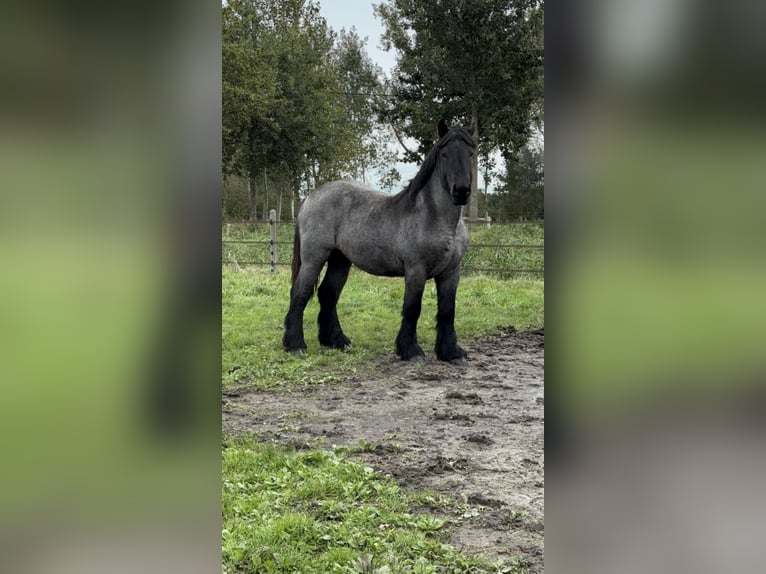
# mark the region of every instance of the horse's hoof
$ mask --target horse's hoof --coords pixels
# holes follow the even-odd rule
[[[460,358],[453,359],[449,362],[452,364],[458,366],[466,366],[467,362],[465,358],[463,357],[458,357]]]
[[[302,356],[306,354],[306,349],[302,349],[298,348],[300,349],[288,349],[289,353],[295,356]]]
[[[348,338],[344,338],[332,346],[339,350],[344,352],[352,350],[352,342]]]

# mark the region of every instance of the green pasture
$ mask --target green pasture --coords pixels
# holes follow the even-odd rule
[[[394,343],[399,327],[404,288],[404,279],[374,277],[353,268],[338,305],[338,314],[345,333],[352,339],[353,348],[349,351],[328,350],[318,345],[316,321],[318,302],[315,296],[308,304],[303,320],[308,351],[304,356],[293,356],[282,351],[283,320],[289,304],[290,276],[286,268],[273,275],[265,268],[248,268],[244,271],[236,271],[227,266],[222,271],[222,373],[224,386],[239,384],[261,388],[287,385],[331,382],[341,376],[366,369],[371,359],[381,355],[394,356]],[[531,279],[504,280],[477,274],[464,276],[457,293],[456,329],[460,340],[465,341],[496,330],[500,326],[514,325],[519,330],[541,326],[543,322],[543,281]],[[435,339],[436,291],[433,281],[426,283],[418,331],[420,344],[427,353],[432,353]]]

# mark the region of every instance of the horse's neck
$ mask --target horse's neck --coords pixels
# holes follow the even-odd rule
[[[451,199],[451,195],[442,187],[441,178],[436,169],[428,182],[426,192],[428,197],[427,199],[433,206],[437,215],[437,219],[436,224],[444,227],[450,230],[455,230],[462,217],[462,206],[458,206],[453,203]]]

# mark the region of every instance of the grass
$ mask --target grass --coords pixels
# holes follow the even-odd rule
[[[525,571],[518,561],[492,563],[483,558],[464,555],[443,541],[445,531],[453,520],[410,511],[426,503],[432,507],[445,507],[459,503],[426,493],[412,494],[403,492],[392,478],[380,475],[371,468],[348,460],[344,452],[315,450],[299,452],[241,439],[227,445],[223,452],[222,535],[223,570],[224,574],[268,572],[397,574],[402,573],[520,573]]]
[[[224,387],[237,383],[263,388],[291,384],[313,384],[331,382],[365,368],[369,361],[383,353],[394,356],[394,342],[399,328],[404,286],[403,279],[374,277],[353,269],[338,305],[339,319],[354,346],[347,352],[320,348],[317,339],[316,317],[319,309],[316,297],[312,298],[305,313],[304,326],[308,352],[302,356],[288,355],[282,349],[283,319],[289,303],[290,275],[285,269],[273,275],[263,268],[251,268],[241,273],[225,267],[222,273],[222,372]],[[457,297],[456,328],[460,341],[491,333],[500,326],[514,325],[518,330],[541,326],[543,322],[543,282],[535,279],[502,280],[482,275],[472,275],[462,278]],[[435,338],[436,293],[433,280],[426,284],[418,332],[420,344],[426,352],[432,352]]]
[[[544,241],[544,224],[540,224],[508,225],[478,226],[470,232],[471,241],[463,263],[464,268],[469,269],[473,268],[498,270],[498,276],[502,278],[517,276],[540,279],[540,274],[501,273],[501,269],[544,269],[544,251],[538,248],[482,247],[482,245],[542,245]],[[270,262],[270,245],[266,243],[252,244],[222,244],[222,254],[224,262]],[[246,240],[268,242],[270,238],[269,226],[265,222],[255,224],[223,224],[223,240]],[[294,225],[282,224],[277,227],[278,261],[287,263],[291,260]]]
[[[520,273],[504,273],[499,270],[508,269],[543,270],[544,266],[544,250],[539,248],[502,247],[487,247],[483,245],[544,245],[544,224],[508,225],[478,226],[470,232],[470,244],[463,261],[463,267],[467,270],[467,274],[471,274],[471,269],[486,269],[497,270],[497,276],[501,278],[524,277],[542,279],[542,274]]]
[[[485,558],[465,555],[446,543],[449,529],[462,520],[476,516],[482,510],[431,493],[402,491],[394,480],[346,458],[352,449],[322,450],[318,447],[299,452],[246,438],[226,441],[222,455],[223,570],[224,574],[269,572],[394,574],[401,573],[524,573],[524,566],[517,558],[493,563]],[[266,268],[246,267],[240,272],[226,265],[222,271],[222,373],[224,386],[243,385],[259,388],[284,388],[337,381],[351,373],[371,370],[372,360],[384,352],[393,358],[395,337],[399,327],[404,284],[402,279],[374,277],[353,269],[338,306],[340,319],[354,346],[350,352],[320,349],[316,333],[317,299],[311,299],[304,318],[308,353],[298,358],[282,351],[283,318],[289,302],[290,274],[285,268],[273,275]],[[463,342],[512,324],[520,329],[543,325],[543,281],[527,278],[505,281],[477,274],[464,277],[458,290],[456,327]],[[433,281],[426,284],[419,330],[420,344],[431,353],[435,337],[436,292]],[[378,447],[360,440],[357,451],[371,452]],[[290,413],[289,420],[300,418],[301,412]],[[439,515],[419,512],[426,507]]]

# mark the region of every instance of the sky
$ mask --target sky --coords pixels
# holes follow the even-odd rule
[[[367,0],[319,0],[320,11],[330,27],[337,31],[343,28],[349,30],[353,25],[361,38],[367,38],[367,52],[372,60],[381,66],[386,75],[390,75],[396,60],[396,51],[385,52],[381,47],[382,24],[375,16],[373,10],[373,4],[380,3],[380,0],[374,2]],[[416,174],[418,165],[400,162],[395,165],[401,176],[401,184],[403,185]],[[368,183],[374,187],[376,186],[376,176],[372,173],[368,173],[369,179]],[[401,151],[399,144],[394,139],[391,143],[392,148]]]
[[[319,0],[320,12],[334,30],[338,31],[342,28],[349,30],[352,26],[356,28],[359,34],[363,38],[367,37],[367,51],[371,58],[382,67],[386,74],[390,74],[391,69],[395,63],[395,51],[385,52],[380,46],[380,38],[383,32],[383,27],[380,21],[374,16],[372,1],[364,0],[351,1],[347,0]]]

